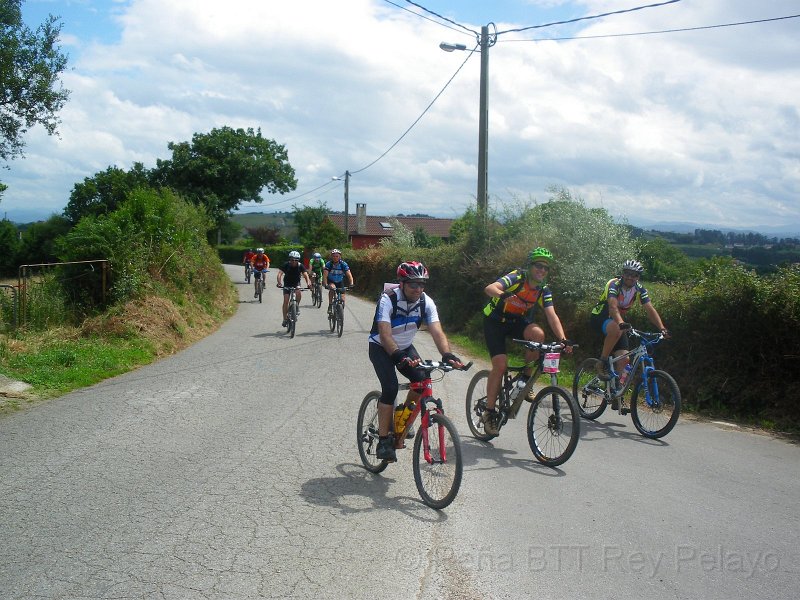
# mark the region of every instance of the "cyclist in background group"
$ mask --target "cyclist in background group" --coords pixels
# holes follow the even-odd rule
[[[251,249],[246,250],[243,256],[243,264],[245,267],[245,274],[247,277],[247,267],[248,265],[252,266],[252,261],[256,254],[253,248],[249,248]]]
[[[379,441],[375,456],[379,459],[394,462],[396,458],[393,438],[390,433],[395,401],[400,388],[395,368],[412,382],[424,381],[428,376],[425,370],[416,368],[421,359],[413,344],[414,336],[423,323],[427,324],[428,330],[444,362],[458,368],[464,367],[461,360],[451,352],[448,340],[439,321],[438,312],[434,301],[423,292],[429,277],[427,270],[421,262],[410,261],[401,263],[397,269],[398,287],[385,291],[379,300],[369,338],[369,357],[381,385],[381,395],[378,406]],[[406,402],[418,402],[420,394],[410,390]]]
[[[259,247],[256,252],[251,262],[255,279],[258,280],[262,277],[264,278],[264,285],[266,285],[266,273],[270,266],[270,259],[265,253],[263,248]],[[259,295],[255,292],[254,298]]]
[[[539,342],[545,342],[545,331],[533,321],[537,305],[542,309],[552,333],[563,343],[567,341],[563,327],[554,307],[552,294],[545,281],[553,261],[553,255],[547,248],[538,247],[529,252],[527,269],[515,269],[488,285],[484,291],[491,299],[484,309],[484,336],[491,358],[491,370],[487,380],[487,409],[482,416],[485,433],[492,435],[498,435],[496,402],[508,361],[506,351],[506,336]],[[526,350],[526,362],[538,359],[538,352]],[[571,346],[565,346],[564,351],[569,354],[572,350]],[[531,373],[525,372],[522,377],[529,377]]]
[[[648,293],[640,281],[644,268],[638,260],[629,259],[622,264],[622,275],[611,279],[607,282],[597,305],[593,308],[590,319],[592,329],[599,330],[604,336],[604,342],[597,368],[598,374],[604,379],[608,379],[610,375],[609,359],[612,355],[619,356],[629,349],[628,336],[622,334],[630,326],[624,322],[625,315],[638,298],[650,322],[668,338],[669,334],[652,303]],[[624,369],[627,360],[620,360],[617,365],[617,370]]]
[[[331,259],[325,263],[323,274],[323,286],[329,289],[329,297],[328,314],[330,315],[332,311],[332,304],[334,296],[334,290],[345,287],[344,280],[347,279],[347,287],[353,286],[353,277],[349,265],[341,259],[342,254],[339,249],[334,248],[330,253]],[[344,304],[346,294],[342,291],[342,301]]]
[[[322,258],[319,252],[313,254],[312,258],[310,259],[308,269],[311,275],[312,282],[315,281],[319,281],[321,283],[323,280],[323,273],[325,262]]]
[[[282,327],[287,327],[287,317],[290,288],[297,288],[295,292],[296,298],[299,306],[302,294],[299,288],[301,277],[305,279],[306,286],[310,288],[310,282],[308,273],[305,267],[300,261],[300,253],[297,251],[291,251],[288,257],[288,261],[279,269],[277,277],[277,287],[283,287],[283,297],[282,312],[283,318]]]

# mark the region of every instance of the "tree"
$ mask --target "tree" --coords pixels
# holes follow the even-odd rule
[[[4,275],[11,275],[15,274],[17,267],[17,256],[20,245],[19,238],[19,234],[16,226],[6,219],[0,220],[0,272]]]
[[[34,32],[22,23],[21,0],[0,0],[0,159],[7,160],[23,154],[23,135],[34,125],[41,124],[50,135],[55,134],[60,121],[57,114],[67,101],[70,92],[60,85],[59,76],[67,66],[67,56],[61,53],[57,43],[61,27],[59,19],[51,15]]]
[[[142,187],[149,187],[149,174],[142,164],[137,162],[130,171],[110,166],[104,171],[96,173],[93,177],[86,177],[82,183],[75,184],[71,193],[69,201],[64,211],[64,215],[71,223],[75,224],[83,217],[89,215],[97,216],[110,213],[117,209],[134,189]]]
[[[238,207],[241,202],[262,202],[261,193],[264,188],[269,193],[286,193],[296,188],[295,173],[288,160],[288,154],[284,146],[263,137],[260,130],[223,127],[204,134],[194,133],[191,142],[169,143],[168,148],[173,152],[170,160],[158,160],[153,175],[153,183],[170,187],[199,206],[204,206],[219,227],[226,219],[229,213]]]
[[[300,207],[293,205],[294,213],[294,223],[297,230],[298,237],[304,247],[309,248],[317,247],[318,243],[316,238],[318,230],[325,220],[330,212],[329,208],[325,202],[319,202],[316,207],[312,206]]]
[[[19,264],[33,264],[54,262],[58,260],[56,247],[58,238],[68,233],[72,226],[70,222],[64,217],[59,215],[53,215],[45,221],[33,223],[22,232],[22,238],[17,259]]]
[[[273,245],[279,242],[281,237],[279,228],[275,228],[263,225],[255,227],[247,227],[246,230],[249,236],[253,239],[255,243],[262,246]]]

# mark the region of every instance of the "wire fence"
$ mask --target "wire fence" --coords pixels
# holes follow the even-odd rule
[[[14,327],[24,327],[32,329],[41,329],[74,322],[86,313],[106,306],[109,298],[110,264],[108,260],[91,260],[85,261],[20,265],[16,299]],[[3,310],[3,319],[6,323],[5,304]]]

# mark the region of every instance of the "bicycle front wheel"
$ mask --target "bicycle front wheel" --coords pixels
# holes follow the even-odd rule
[[[259,303],[262,303],[263,290],[264,288],[263,280],[260,279],[258,285],[258,299]]]
[[[337,304],[335,308],[336,326],[337,336],[341,337],[343,332],[344,312],[344,304]]]
[[[607,407],[607,401],[605,395],[605,383],[597,376],[596,366],[600,360],[593,358],[588,358],[581,363],[575,374],[573,382],[573,396],[582,417],[593,420],[600,416]]]
[[[330,331],[332,334],[335,330],[336,326],[336,322],[335,303],[331,305],[330,310],[328,316]]]
[[[681,402],[680,391],[676,382],[670,375],[663,371],[653,370],[648,373],[646,385],[644,381],[638,382],[631,398],[631,416],[635,427],[643,436],[653,439],[661,438],[670,432],[677,422],[680,412]]]
[[[378,408],[381,392],[373,391],[366,395],[360,406],[357,422],[357,444],[362,463],[367,470],[373,473],[380,473],[388,466],[388,462],[377,458],[376,453],[379,440]]]
[[[483,441],[488,441],[497,436],[489,434],[484,431],[484,425],[482,421],[482,415],[486,410],[488,370],[482,370],[474,376],[469,385],[466,397],[466,413],[468,426],[473,436],[477,439]]]
[[[291,339],[295,336],[297,317],[297,306],[295,302],[290,302],[288,310],[288,320],[287,327]]]
[[[458,492],[462,478],[463,466],[459,437],[455,427],[444,414],[431,414],[428,428],[424,430],[421,424],[415,439],[413,451],[413,470],[416,486],[424,503],[434,509],[442,509],[449,505],[454,499]],[[427,446],[423,443],[427,431]]]
[[[320,285],[316,285],[316,303],[318,309],[322,306],[322,290]]]
[[[574,400],[566,390],[557,386],[547,386],[538,393],[532,402],[528,417],[527,427],[529,444],[537,460],[543,464],[553,467],[563,464],[571,457],[577,445],[580,434],[580,413]]]

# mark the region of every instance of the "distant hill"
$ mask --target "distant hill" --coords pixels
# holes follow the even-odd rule
[[[718,225],[675,221],[653,221],[641,219],[634,221],[629,221],[632,226],[664,232],[685,233],[692,233],[697,229],[716,230],[726,233],[730,231],[738,233],[746,233],[750,232],[757,233],[770,237],[800,237],[800,225],[793,224],[774,226],[760,226],[756,228],[739,228],[723,227]]]

